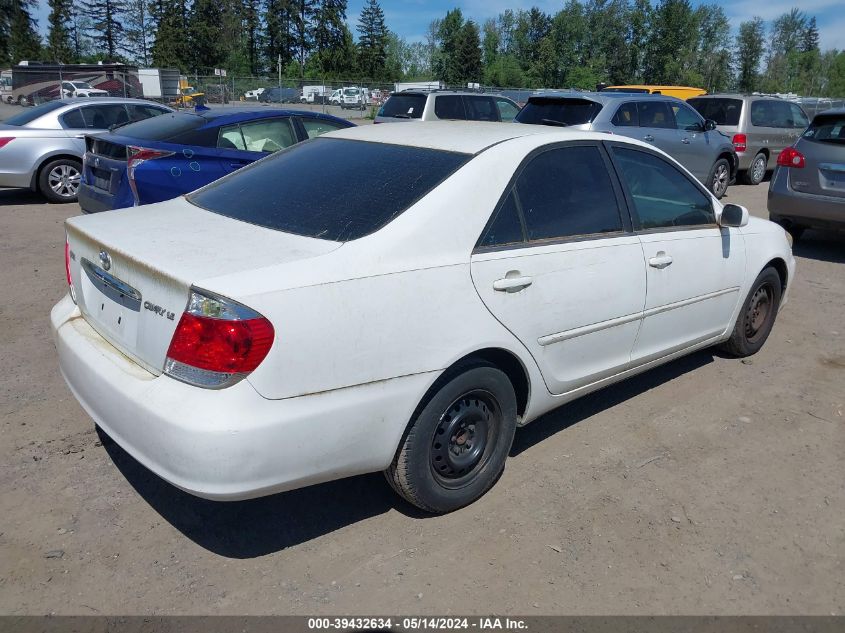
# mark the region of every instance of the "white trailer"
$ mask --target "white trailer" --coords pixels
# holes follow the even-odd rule
[[[307,85],[302,87],[302,94],[299,99],[303,103],[323,103],[328,101],[330,96],[332,93],[332,86],[314,85]]]
[[[394,92],[400,92],[406,90],[414,90],[429,91],[441,89],[446,85],[439,81],[429,81],[427,82],[398,82],[394,84]]]

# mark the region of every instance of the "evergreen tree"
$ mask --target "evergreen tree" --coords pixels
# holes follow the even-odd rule
[[[819,51],[819,33],[815,16],[812,16],[808,23],[805,31],[801,48],[802,52]]]
[[[312,24],[315,12],[316,0],[292,0],[293,9],[291,14],[292,20],[292,31],[294,39],[294,50],[295,56],[300,68],[300,75],[302,75],[308,56],[313,49],[314,42],[313,41]]]
[[[41,41],[37,31],[37,22],[30,14],[29,7],[34,6],[34,1],[28,0],[12,2],[10,25],[9,52],[12,60],[15,64],[22,60],[39,60],[41,56]]]
[[[244,0],[242,7],[242,19],[244,38],[244,43],[246,60],[248,64],[250,74],[256,75],[260,72],[261,44],[261,27],[260,0]]]
[[[728,88],[731,78],[729,43],[730,43],[730,23],[722,7],[715,5],[702,5],[695,11],[698,24],[698,44],[696,56],[695,71],[696,84],[706,89],[712,93],[722,91]]]
[[[49,0],[50,13],[48,18],[49,26],[47,41],[46,54],[50,62],[69,63],[75,61],[75,57],[71,35],[72,16],[73,4],[72,0]]]
[[[342,74],[350,71],[354,62],[354,58],[346,58],[346,35],[348,30],[346,26],[346,12],[347,4],[346,0],[319,0],[314,19],[313,38],[315,51],[317,58],[316,62],[320,73],[332,75]]]
[[[458,52],[462,36],[464,21],[461,10],[456,8],[447,12],[445,17],[437,23],[436,40],[438,47],[432,61],[433,71],[436,77],[447,84],[452,86],[462,83],[462,73],[458,64]]]
[[[737,83],[740,91],[749,93],[757,90],[759,79],[759,69],[765,49],[765,25],[761,17],[755,17],[751,20],[741,23],[736,40],[735,65],[738,74]]]
[[[150,66],[150,54],[153,26],[148,0],[126,0],[124,49],[131,60],[143,66]]]
[[[456,54],[457,77],[461,84],[469,82],[479,82],[483,79],[482,74],[482,56],[480,36],[478,27],[471,19],[463,24],[458,38]]]
[[[124,0],[84,0],[82,4],[83,10],[92,21],[87,30],[99,54],[107,57],[109,61],[116,59],[118,51],[122,46],[122,40],[124,32],[123,21],[126,8]]]
[[[281,59],[281,68],[285,69],[294,58],[294,50],[293,9],[291,0],[265,0],[264,7],[264,51],[267,61],[268,68],[278,72],[278,60]]]
[[[155,40],[151,48],[152,65],[156,67],[177,68],[186,71],[189,67],[190,59],[187,40],[187,20],[188,12],[185,0],[153,0],[150,5],[150,14],[156,26],[155,33]]]
[[[689,0],[663,0],[655,9],[647,45],[647,53],[644,76],[646,82],[652,84],[685,85],[696,81],[689,77],[690,68],[693,64],[698,40],[696,33],[698,23]]]
[[[199,74],[206,74],[211,73],[213,69],[221,67],[226,57],[224,46],[225,42],[223,26],[223,10],[219,0],[194,0],[188,15],[187,26],[187,33],[189,45],[189,69]]]
[[[384,79],[385,74],[386,52],[388,32],[385,23],[384,14],[377,0],[367,0],[359,18],[357,29],[359,34],[358,48],[359,52],[359,71],[365,77],[376,80]]]

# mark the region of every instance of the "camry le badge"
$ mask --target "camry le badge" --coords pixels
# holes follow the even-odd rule
[[[106,271],[110,270],[112,262],[109,253],[102,249],[99,253],[99,258],[103,269]]]

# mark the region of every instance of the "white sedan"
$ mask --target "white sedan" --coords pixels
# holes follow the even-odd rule
[[[187,196],[159,204],[69,219],[66,226],[68,295],[54,307],[51,317],[62,373],[75,396],[97,424],[142,464],[178,487],[201,497],[223,500],[244,499],[361,473],[383,471],[396,491],[423,510],[445,513],[483,496],[502,472],[516,429],[565,402],[698,349],[717,344],[737,357],[756,353],[766,341],[794,274],[795,264],[784,230],[736,205],[721,205],[691,174],[654,147],[623,137],[526,125],[442,122],[408,126],[363,126],[328,134],[272,155]]]

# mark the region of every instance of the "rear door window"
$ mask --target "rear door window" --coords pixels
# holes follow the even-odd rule
[[[639,126],[639,120],[636,103],[625,103],[620,105],[617,111],[612,118],[611,123],[616,126],[625,127],[634,127]]]
[[[297,142],[297,138],[290,121],[289,117],[255,121],[242,123],[240,127],[245,145],[247,151],[270,153],[289,147]]]
[[[66,129],[84,129],[86,126],[80,108],[77,108],[69,111],[62,115],[61,120],[62,127]]]
[[[308,138],[313,138],[328,132],[334,131],[345,127],[331,121],[320,119],[315,119],[303,117],[300,120],[304,128]]]
[[[335,241],[354,240],[374,232],[393,220],[471,159],[472,155],[415,147],[320,137],[308,142],[299,144],[250,165],[205,187],[187,198],[190,202],[209,211],[256,225],[299,235]]]
[[[688,100],[687,103],[697,110],[702,117],[706,119],[712,119],[717,125],[728,126],[737,126],[739,123],[743,102],[741,99],[726,98],[694,98]]]
[[[393,94],[385,103],[379,112],[379,116],[398,118],[404,118],[417,119],[421,118],[427,99],[426,95],[422,94]]]
[[[510,122],[515,118],[519,111],[518,106],[507,99],[499,97],[495,98],[495,100],[499,111],[500,119],[503,121]]]
[[[525,106],[518,114],[515,119],[518,123],[531,124],[562,125],[566,126],[587,124],[591,123],[602,108],[601,104],[587,99],[569,98],[532,97]]]
[[[129,117],[125,107],[121,104],[99,104],[82,107],[82,112],[86,128],[95,129],[107,129],[114,125],[118,125],[122,126],[129,122]]]
[[[465,120],[467,117],[464,109],[463,98],[459,95],[443,95],[435,97],[435,114],[439,119],[456,120]]]
[[[499,121],[498,111],[492,97],[482,96],[473,96],[467,95],[463,97],[466,113],[467,120],[484,121]]]
[[[705,194],[683,174],[666,160],[648,152],[614,146],[613,153],[621,178],[626,184],[634,205],[639,227],[644,230],[694,226],[715,224],[715,217],[710,198]]]
[[[771,127],[778,128],[791,127],[788,123],[791,113],[787,103],[773,100],[756,100],[751,103],[750,112],[751,125],[759,127]]]
[[[217,143],[217,148],[222,149],[229,149],[246,151],[246,147],[241,130],[239,125],[234,125],[224,126],[220,128]]]
[[[671,129],[675,128],[674,117],[668,103],[664,101],[654,100],[637,102],[637,107],[640,127],[657,128],[667,128]]]
[[[477,247],[490,247],[524,242],[525,236],[515,197],[515,192],[511,190],[489,221],[488,226],[478,243]]]

